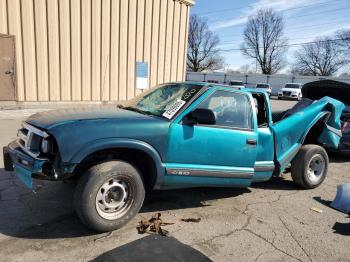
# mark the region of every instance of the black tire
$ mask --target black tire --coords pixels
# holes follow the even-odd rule
[[[310,189],[318,187],[325,179],[327,175],[329,160],[327,153],[323,147],[316,145],[308,144],[310,145],[305,145],[301,148],[296,156],[293,160],[291,164],[291,173],[293,181],[297,184],[306,189]]]
[[[133,218],[139,211],[143,203],[145,196],[145,190],[141,175],[137,169],[127,162],[117,160],[113,160],[99,164],[89,169],[81,178],[76,189],[74,200],[75,209],[82,222],[88,227],[99,232],[109,232],[120,228]],[[122,206],[116,207],[109,208],[114,204]],[[117,202],[114,198],[118,198]],[[117,210],[124,207],[124,209]]]
[[[281,100],[283,98],[279,97],[278,96],[278,100]]]

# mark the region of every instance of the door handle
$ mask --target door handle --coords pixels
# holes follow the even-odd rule
[[[8,75],[13,74],[13,71],[11,70],[9,70],[4,72],[6,73],[4,74]]]
[[[248,145],[256,146],[257,144],[257,140],[255,139],[247,139],[246,142],[247,146]]]

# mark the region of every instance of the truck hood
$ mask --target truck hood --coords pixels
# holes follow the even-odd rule
[[[115,119],[121,121],[133,121],[149,119],[154,119],[154,117],[145,115],[135,112],[121,109],[114,107],[105,108],[101,107],[88,107],[84,108],[63,109],[46,111],[35,114],[26,119],[27,123],[42,129],[49,129],[54,127],[60,125],[76,121],[98,120],[109,119]]]
[[[56,110],[43,112],[33,115],[26,120],[27,123],[37,127],[43,129],[55,138],[63,162],[69,162],[82,150],[97,143],[105,141],[106,146],[112,145],[114,140],[131,140],[146,143],[158,151],[162,158],[165,154],[167,146],[168,129],[171,122],[161,118],[114,107],[109,108],[97,107],[89,107],[87,108]]]

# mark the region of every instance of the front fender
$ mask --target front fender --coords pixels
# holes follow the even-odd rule
[[[163,178],[165,171],[161,158],[159,154],[156,149],[149,144],[139,140],[122,138],[108,138],[96,140],[84,145],[83,147],[78,150],[68,162],[77,164],[84,160],[88,156],[98,151],[102,150],[118,148],[127,148],[140,150],[144,152],[150,156],[153,160],[156,166],[157,172],[157,176],[156,183],[154,187],[158,189],[158,186],[162,184]]]

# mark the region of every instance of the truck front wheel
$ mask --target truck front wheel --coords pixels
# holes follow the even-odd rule
[[[322,183],[326,177],[328,168],[329,161],[327,153],[323,147],[316,145],[312,145],[311,144],[302,146],[297,155],[294,159],[291,164],[291,173],[293,181],[297,184],[306,189],[310,189],[318,187]]]
[[[76,211],[78,215],[84,224],[95,231],[104,232],[112,231],[121,227],[133,218],[139,211],[143,203],[145,195],[145,190],[141,176],[137,169],[127,162],[121,161],[109,161],[97,165],[89,169],[81,178],[76,189],[74,202]]]

